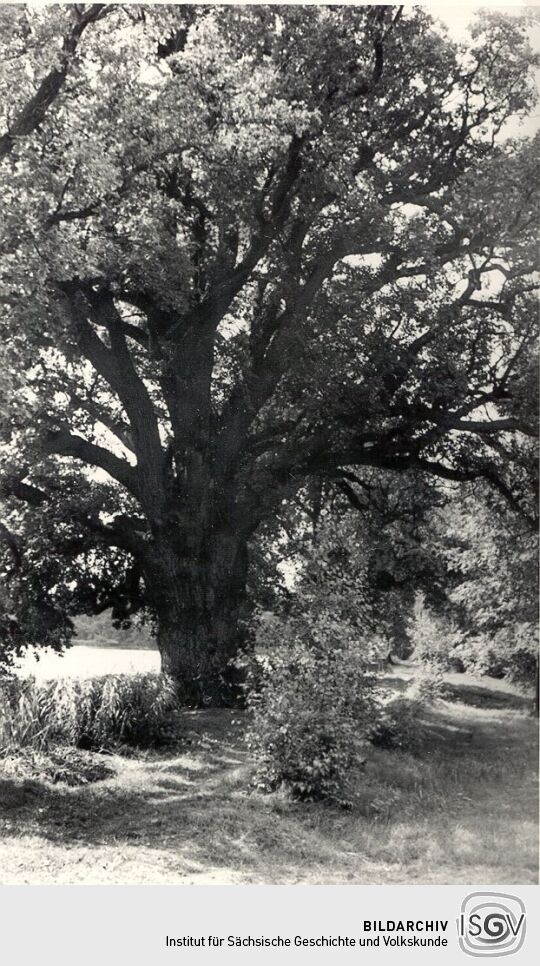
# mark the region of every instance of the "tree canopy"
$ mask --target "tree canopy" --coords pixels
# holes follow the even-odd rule
[[[532,110],[534,90],[527,19],[490,12],[478,18],[468,45],[457,44],[423,7],[371,6],[229,7],[77,4],[49,8],[1,7],[3,133],[0,137],[2,337],[19,389],[16,405],[3,403],[1,468],[3,571],[10,598],[4,619],[14,638],[28,634],[17,615],[31,604],[50,614],[46,640],[65,640],[70,614],[113,605],[119,618],[149,607],[158,620],[160,646],[168,669],[195,680],[218,672],[235,648],[247,573],[249,539],[311,480],[324,480],[358,503],[365,469],[433,475],[456,481],[485,479],[530,521],[533,354],[536,335],[537,139],[504,139],[505,122]],[[13,396],[13,382],[0,395]]]

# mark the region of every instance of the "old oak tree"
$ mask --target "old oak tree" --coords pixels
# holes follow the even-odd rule
[[[228,661],[239,646],[250,540],[310,480],[329,481],[354,501],[361,500],[363,467],[431,474],[451,480],[485,479],[526,515],[529,501],[522,443],[534,432],[527,415],[534,327],[535,255],[534,141],[504,137],[508,119],[531,111],[533,59],[524,20],[489,14],[478,20],[468,45],[457,44],[421,7],[246,7],[110,5],[94,4],[37,9],[6,5],[1,12],[3,134],[0,138],[2,215],[0,232],[3,363],[1,449],[3,636],[15,648],[29,638],[59,645],[69,638],[71,615],[111,607],[119,620],[144,609],[154,617],[163,665],[198,700],[223,700]]]

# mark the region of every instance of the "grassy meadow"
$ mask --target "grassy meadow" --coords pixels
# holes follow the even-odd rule
[[[343,883],[382,884],[415,883],[533,883],[538,881],[537,722],[530,712],[530,702],[503,682],[450,674],[451,701],[439,701],[424,714],[429,743],[417,754],[368,747],[354,777],[355,799],[351,809],[292,802],[279,793],[263,795],[250,789],[251,766],[243,740],[244,714],[230,711],[183,711],[180,741],[170,750],[105,754],[72,750],[65,760],[41,759],[39,754],[6,754],[0,763],[0,882],[5,883],[106,883],[110,884]],[[398,691],[404,689],[413,670],[399,667],[390,671],[386,681]]]

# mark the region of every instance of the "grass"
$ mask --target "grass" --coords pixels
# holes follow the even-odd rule
[[[463,702],[440,702],[426,714],[430,746],[418,755],[372,748],[355,776],[357,795],[354,808],[348,811],[327,806],[291,803],[278,793],[265,796],[249,791],[250,764],[243,741],[243,715],[224,711],[184,712],[182,745],[166,753],[146,752],[131,756],[91,756],[105,761],[107,769],[101,780],[71,785],[20,765],[0,772],[0,874],[2,883],[185,883],[353,883],[376,884],[423,883],[534,883],[538,881],[537,762],[537,723],[516,691],[499,683],[466,679],[454,695]],[[407,674],[397,670],[388,679],[399,691]]]

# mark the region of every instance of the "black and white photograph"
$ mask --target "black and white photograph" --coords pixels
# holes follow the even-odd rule
[[[538,298],[540,6],[424,4],[0,3],[0,883],[4,886],[531,885],[538,884]]]

